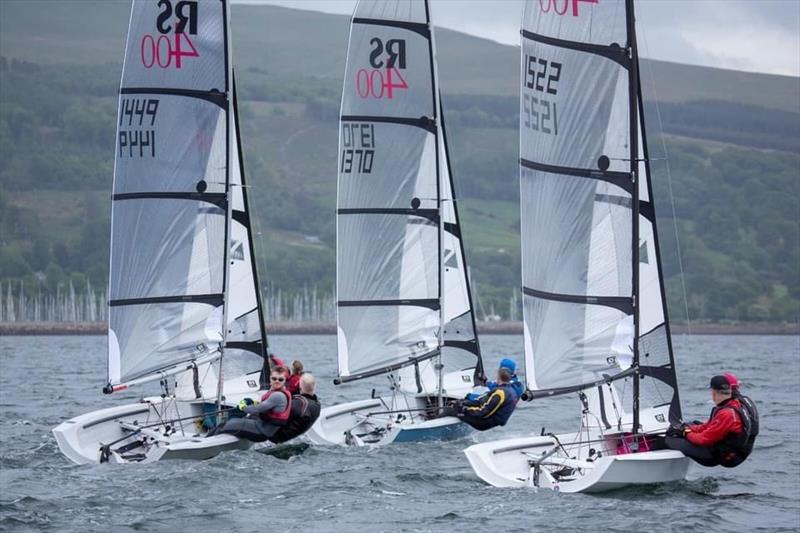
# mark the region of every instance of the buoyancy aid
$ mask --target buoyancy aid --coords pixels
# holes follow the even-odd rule
[[[260,414],[261,420],[277,425],[285,425],[289,420],[291,412],[292,400],[291,393],[284,389],[280,390],[270,390],[263,395],[261,399],[262,403],[266,401],[272,394],[280,393],[286,395],[286,407],[281,411],[277,411],[273,410],[266,412]]]
[[[516,390],[513,384],[508,383],[499,385],[476,401],[466,404],[460,416],[463,420],[476,429],[483,431],[498,426],[504,426],[511,416],[519,400]]]
[[[320,415],[321,407],[320,403],[316,395],[309,395],[301,393],[292,397],[292,401],[291,416],[289,422],[278,430],[269,440],[275,443],[279,443],[287,441],[296,437],[306,432],[316,421]]]
[[[742,431],[729,434],[721,441],[712,447],[712,454],[718,459],[721,466],[730,468],[740,465],[752,452],[755,440],[759,432],[759,416],[753,401],[748,397],[737,394],[732,400],[726,401],[723,405],[716,407],[712,413],[712,417],[720,409],[730,409],[735,412],[742,424]]]

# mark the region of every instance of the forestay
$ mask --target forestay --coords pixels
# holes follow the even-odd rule
[[[235,347],[260,352],[265,341],[259,310],[251,241],[233,106],[229,58],[227,2],[157,2],[133,1],[121,84],[113,192],[110,279],[109,384],[120,384],[184,362],[206,357],[218,350],[226,335],[222,325],[226,294],[231,294],[229,309],[230,340],[245,343]],[[226,264],[226,242],[231,242],[229,273]]]
[[[337,271],[339,374],[345,380],[377,374],[417,363],[425,389],[433,388],[435,381],[431,359],[439,354],[441,337],[444,341],[443,362],[446,368],[472,368],[480,361],[456,205],[450,177],[437,88],[434,45],[426,1],[401,0],[390,2],[359,2],[352,20],[340,121],[337,216]]]
[[[664,401],[673,403],[673,415],[679,413],[660,264],[645,145],[640,134],[644,129],[638,85],[638,65],[633,28],[625,0],[527,0],[523,19],[521,61],[520,134],[522,258],[525,349],[528,387],[535,391],[562,392],[584,388],[600,380],[631,375],[638,363],[642,373],[669,385]]]

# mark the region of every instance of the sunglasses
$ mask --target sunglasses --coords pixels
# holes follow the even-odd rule
[[[270,377],[271,381],[280,382],[284,382],[285,380],[285,378],[283,377]]]

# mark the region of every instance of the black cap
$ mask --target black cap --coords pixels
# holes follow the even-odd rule
[[[731,386],[729,381],[727,377],[722,375],[717,375],[712,377],[710,381],[710,388],[715,390],[727,392],[731,391]]]

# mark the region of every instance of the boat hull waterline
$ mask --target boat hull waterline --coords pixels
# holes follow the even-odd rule
[[[181,459],[202,460],[211,458],[224,451],[238,449],[248,449],[253,443],[235,436],[222,434],[207,438],[198,433],[193,420],[183,421],[183,425],[167,420],[165,424],[142,429],[136,426],[147,426],[159,420],[156,410],[162,398],[150,398],[139,402],[90,412],[65,421],[52,430],[62,453],[76,464],[94,464],[103,462],[124,463],[147,463],[165,459]],[[198,420],[204,418],[208,406],[214,403],[193,401],[189,402],[177,401],[175,407],[182,417],[196,416]],[[113,443],[106,458],[101,457],[103,445]],[[136,442],[144,442],[135,446]]]
[[[425,409],[425,398],[415,397],[403,402],[403,407],[398,406],[394,409],[387,409],[387,405],[392,405],[392,398],[377,398],[357,401],[336,405],[322,410],[319,418],[307,435],[313,444],[324,445],[382,446],[395,443],[456,440],[472,433],[472,428],[455,417],[444,417],[429,419],[421,418],[416,409]],[[385,415],[386,411],[397,411]],[[402,412],[403,408],[410,410]]]
[[[488,484],[497,487],[541,488],[564,492],[602,492],[637,485],[647,485],[678,481],[685,478],[690,460],[678,451],[668,449],[616,455],[606,454],[591,461],[568,458],[562,452],[543,459],[537,473],[534,462],[558,446],[554,437],[544,436],[531,437],[515,438],[477,444],[469,447],[464,452],[477,475]],[[551,472],[569,468],[577,474],[562,480]],[[576,434],[557,435],[558,442],[568,443],[576,440]]]
[[[94,464],[103,462],[132,463],[146,463],[166,459],[206,460],[228,450],[245,450],[252,446],[252,442],[232,435],[222,434],[209,437],[203,436],[204,430],[195,425],[197,421],[213,417],[216,410],[216,397],[182,399],[181,395],[165,399],[159,396],[144,398],[138,402],[94,411],[66,420],[52,430],[61,452],[76,464]],[[258,372],[226,380],[225,385],[227,391],[225,405],[234,406],[243,398],[258,399],[264,393],[257,386]],[[102,448],[108,444],[107,457],[103,457]],[[135,441],[144,442],[141,446],[136,446]]]

